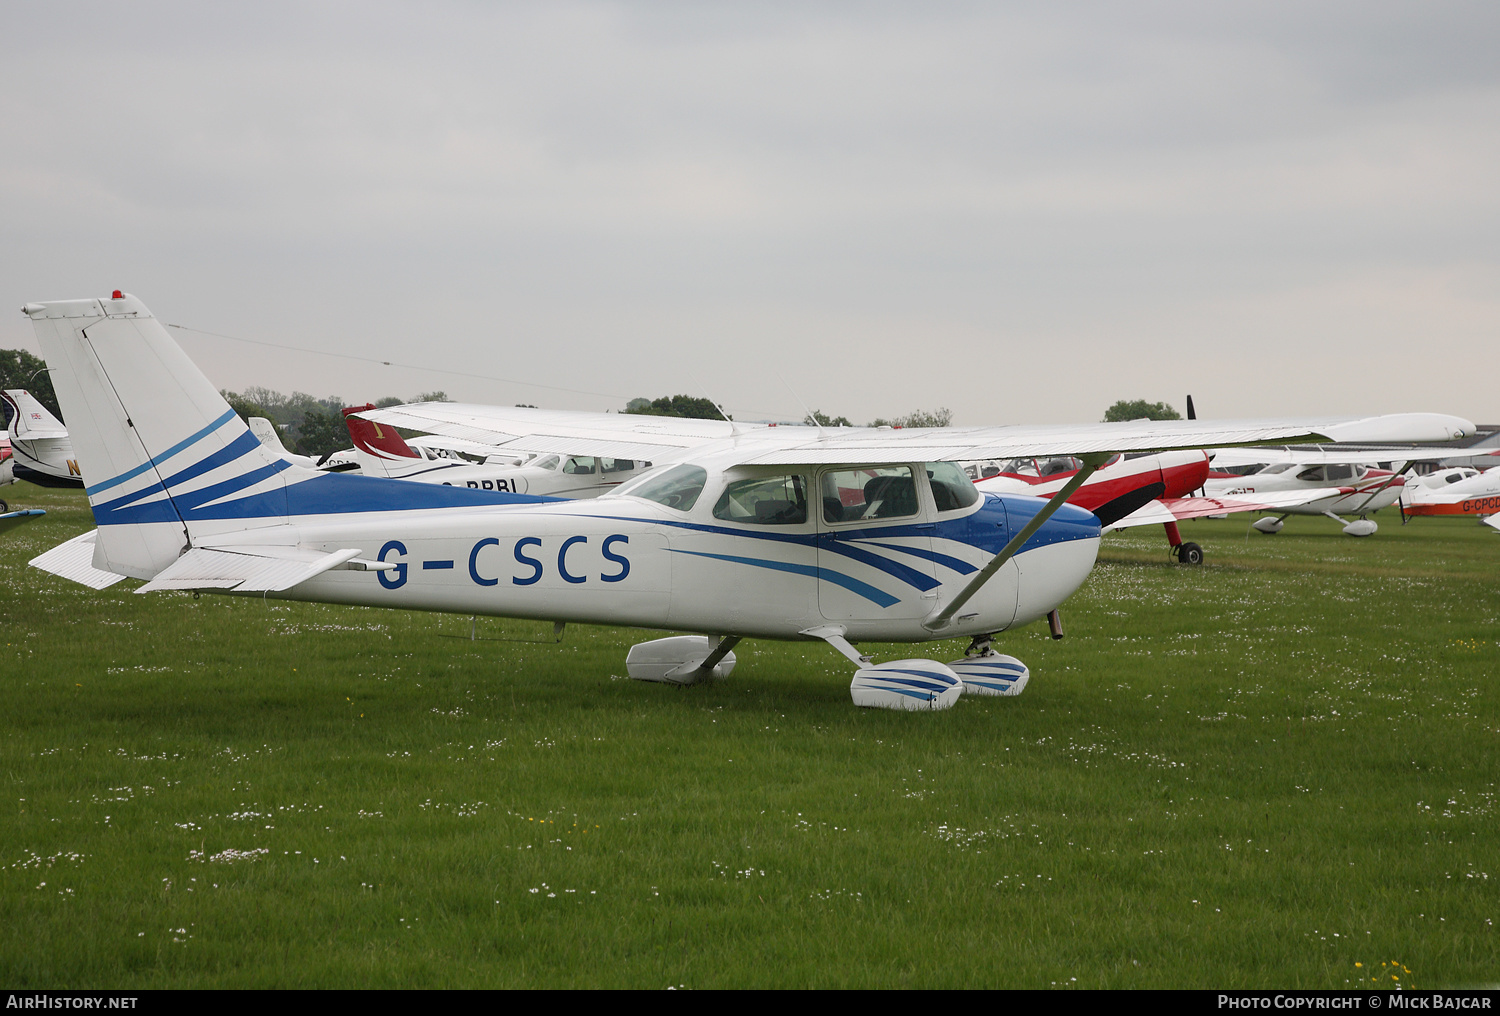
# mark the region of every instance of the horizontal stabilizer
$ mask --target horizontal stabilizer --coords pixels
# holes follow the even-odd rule
[[[1353,493],[1349,487],[1331,487],[1277,492],[1249,493],[1231,496],[1170,498],[1152,501],[1134,512],[1106,527],[1106,532],[1146,525],[1170,523],[1195,518],[1242,512],[1280,510],[1304,505],[1315,501]]]
[[[22,524],[40,517],[46,514],[45,510],[39,509],[24,509],[0,514],[0,533],[3,533]]]
[[[59,545],[31,560],[30,565],[58,576],[96,589],[104,589],[126,577],[122,575],[93,567],[97,530],[92,530]]]
[[[258,548],[231,551],[200,548],[192,548],[136,592],[141,593],[163,590],[231,589],[241,592],[272,592],[286,590],[330,569],[346,564],[359,555],[359,549],[345,549],[330,553],[298,550],[294,548]]]

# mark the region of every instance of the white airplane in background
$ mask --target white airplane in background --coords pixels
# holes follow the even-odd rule
[[[499,447],[451,437],[439,437],[410,446],[390,423],[376,422],[369,414],[379,413],[373,405],[345,408],[344,418],[354,445],[356,459],[363,475],[505,492],[569,498],[594,498],[642,474],[653,466],[650,461],[599,455],[527,453],[517,457],[515,448],[503,452]],[[453,405],[438,402],[391,408],[411,418],[431,406]],[[475,464],[458,456],[458,452],[484,455],[484,464]]]
[[[1338,495],[1338,489],[1231,497],[1194,497],[1190,494],[1202,487],[1209,474],[1209,453],[1201,449],[1150,454],[1117,455],[1102,466],[1068,499],[1068,503],[1091,510],[1100,520],[1104,533],[1145,525],[1162,525],[1171,550],[1181,564],[1199,565],[1205,556],[1200,544],[1183,540],[1176,523],[1190,519],[1233,512],[1263,511],[1306,502],[1311,495]],[[1045,498],[1057,492],[1083,465],[1073,456],[1047,459],[1016,459],[1007,463],[969,464],[966,469],[972,477],[981,470],[986,475],[975,484],[981,491],[997,493],[1026,493]]]
[[[294,453],[286,449],[274,424],[269,419],[258,417],[251,417],[246,420],[248,428],[261,444],[273,455],[293,464],[314,469],[323,468],[319,461],[310,456]]]
[[[27,391],[18,389],[0,391],[0,408],[3,412],[12,450],[10,481],[21,480],[48,487],[83,487],[81,473],[65,426]]]
[[[1226,449],[1214,454],[1214,468],[1203,488],[1205,495],[1247,499],[1275,493],[1306,491],[1305,502],[1279,508],[1280,517],[1264,517],[1253,524],[1257,531],[1269,535],[1280,531],[1289,515],[1324,515],[1343,525],[1343,533],[1355,537],[1374,535],[1379,526],[1368,516],[1399,501],[1406,481],[1400,474],[1412,462],[1441,457],[1437,455],[1424,456],[1409,450],[1370,451],[1307,450],[1287,449]],[[1377,465],[1387,461],[1398,468],[1386,469]],[[1347,521],[1342,515],[1357,515],[1355,521]]]
[[[209,590],[280,598],[700,632],[638,644],[625,661],[632,677],[685,684],[730,672],[733,647],[744,637],[825,641],[857,667],[850,691],[856,705],[930,709],[949,707],[961,693],[1004,694],[1018,692],[1028,674],[1023,664],[990,648],[994,634],[1047,616],[1060,636],[1057,607],[1088,577],[1100,542],[1098,518],[1063,502],[1114,452],[1285,440],[1439,440],[1470,432],[1473,424],[1455,417],[1419,414],[1351,420],[1144,423],[923,429],[721,428],[715,438],[679,444],[676,464],[657,468],[599,499],[569,501],[310,471],[269,454],[140,301],[116,291],[112,298],[26,304],[73,432],[98,528],[33,559],[34,566],[101,588],[125,575],[149,581],[138,590]],[[667,448],[665,429],[713,422],[592,414],[545,414],[527,428],[512,409],[495,414],[519,441],[559,438],[581,453],[603,454],[606,443]],[[1052,498],[980,494],[954,461],[1076,454],[1086,466]],[[971,639],[969,653],[948,665],[923,658],[876,663],[853,647],[857,641],[922,642],[961,636]]]
[[[1403,513],[1404,517],[1465,515],[1482,518],[1500,515],[1500,468],[1492,468],[1481,472],[1467,468],[1444,469],[1433,475],[1440,484],[1410,483],[1403,498]]]

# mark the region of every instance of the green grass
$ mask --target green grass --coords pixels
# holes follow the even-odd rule
[[[1385,519],[1376,538],[1351,540],[1325,519],[1292,519],[1277,537],[1246,536],[1245,518],[1184,525],[1209,556],[1198,570],[1169,563],[1159,529],[1109,537],[1092,579],[1063,607],[1068,639],[1053,644],[1039,625],[1001,637],[1034,671],[1019,699],[968,699],[935,715],[859,711],[848,702],[849,665],[823,646],[742,642],[736,674],[717,685],[679,689],[622,680],[627,646],[653,633],[573,626],[558,645],[545,624],[480,620],[472,642],[467,618],[181,594],[133,595],[131,581],[99,594],[24,566],[27,559],[91,524],[81,496],[19,485],[4,492],[14,505],[47,507],[49,515],[0,542],[0,774],[0,982],[16,987],[803,986],[1345,987],[1399,960],[1402,982],[1428,987],[1495,983],[1500,849],[1496,848],[1500,537],[1470,521]],[[875,649],[881,656],[957,657],[961,642]]]

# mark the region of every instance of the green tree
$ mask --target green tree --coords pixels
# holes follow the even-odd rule
[[[295,444],[292,450],[300,454],[321,458],[349,445],[349,435],[341,410],[329,410],[321,407],[305,413],[299,423]]]
[[[647,415],[716,420],[725,419],[723,415],[710,399],[685,395],[656,398],[640,408],[645,399],[633,399],[627,405],[625,413],[639,415]]]
[[[1118,422],[1143,419],[1156,421],[1181,419],[1180,414],[1169,405],[1163,402],[1150,403],[1142,399],[1116,401],[1106,412],[1102,422]]]
[[[815,423],[824,427],[846,427],[853,426],[849,419],[844,416],[833,417],[820,410],[814,410],[810,416],[804,417],[803,424],[810,426]]]
[[[0,350],[0,389],[23,389],[29,391],[39,402],[59,419],[63,419],[45,362],[28,351],[27,350]]]
[[[279,435],[283,433],[283,427],[276,422],[270,411],[263,406],[250,400],[243,395],[227,390],[221,390],[221,394],[240,418],[246,421],[253,417],[269,419]]]
[[[296,450],[301,439],[305,420],[311,415],[318,415],[312,426],[315,432],[327,427],[324,417],[330,414],[342,427],[341,410],[344,404],[342,398],[331,396],[320,400],[302,392],[294,392],[290,396],[262,387],[252,386],[239,393],[228,391],[222,393],[233,408],[237,403],[256,407],[262,412],[250,415],[262,415],[278,427],[284,444],[290,449]],[[348,446],[346,433],[339,448]]]
[[[424,402],[450,402],[452,401],[444,391],[439,390],[421,393],[412,401],[419,403]]]
[[[872,427],[921,428],[947,427],[951,425],[952,411],[944,406],[934,411],[917,410],[905,416],[899,416],[891,419],[877,418],[867,425]]]

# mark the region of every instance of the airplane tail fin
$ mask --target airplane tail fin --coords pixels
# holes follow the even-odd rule
[[[95,568],[139,578],[151,578],[170,565],[202,535],[283,524],[288,516],[286,486],[314,474],[270,454],[141,302],[116,290],[112,298],[27,304],[23,311],[31,318],[65,415],[99,533],[94,554]]]
[[[0,393],[0,410],[3,410],[5,428],[14,439],[33,440],[68,437],[68,433],[64,425],[29,392],[23,389],[8,389]]]
[[[269,419],[258,417],[252,417],[245,420],[250,431],[265,448],[273,454],[284,457],[288,454],[274,425]]]
[[[352,414],[376,409],[372,403],[361,406],[344,408],[343,413],[362,473],[368,476],[402,477],[425,464],[421,456],[412,450],[396,430],[388,425],[383,426]]]

